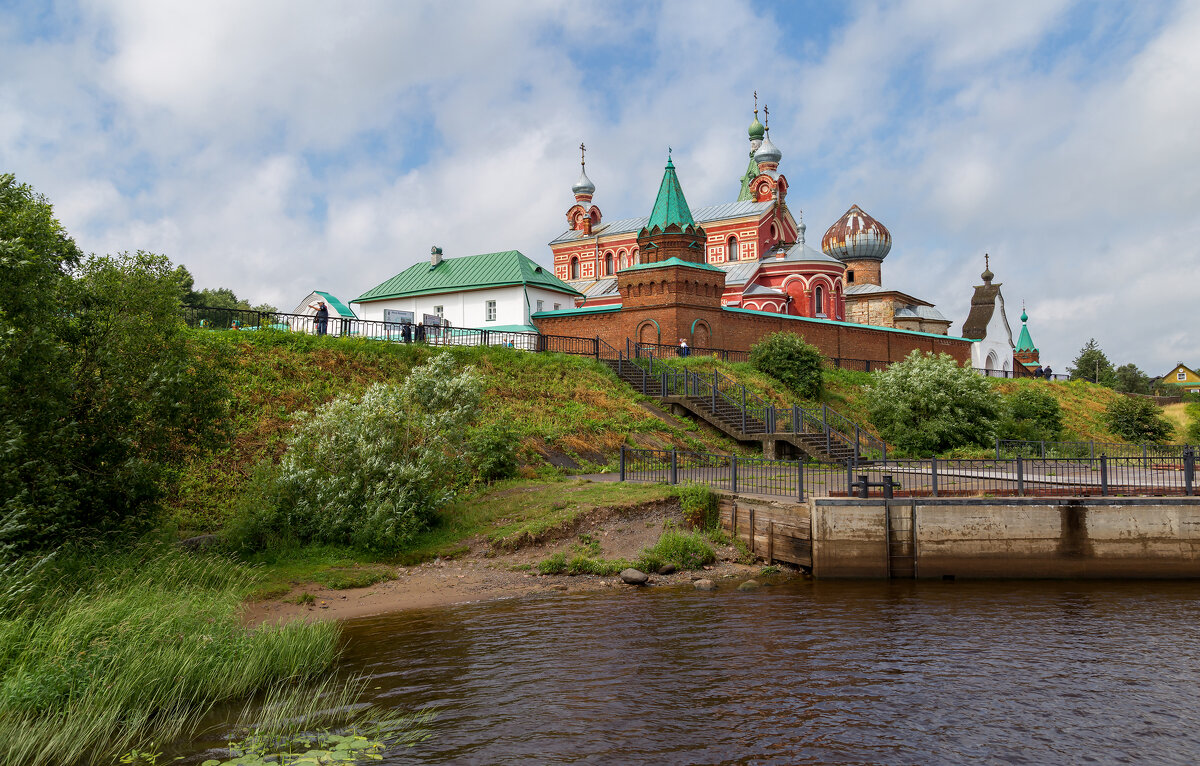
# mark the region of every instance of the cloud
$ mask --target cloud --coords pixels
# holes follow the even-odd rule
[[[1198,335],[1178,329],[1194,303],[1187,276],[1199,267],[1195,174],[1200,148],[1189,134],[1200,121],[1200,100],[1191,86],[1200,74],[1200,8],[1188,3],[1147,3],[1119,11],[1063,0],[1012,3],[861,2],[833,26],[811,30],[796,7],[714,2],[583,6],[551,2],[361,3],[343,6],[276,1],[175,4],[98,0],[19,9],[0,21],[0,156],[3,166],[51,197],[61,218],[87,251],[146,249],[165,253],[192,269],[200,286],[227,285],[252,299],[287,306],[316,286],[350,298],[442,246],[449,255],[515,248],[547,263],[548,241],[563,230],[581,141],[586,141],[597,203],[610,220],[648,213],[669,144],[692,205],[729,201],[745,165],[751,91],[771,105],[772,137],[783,152],[792,208],[803,211],[812,242],[854,202],[891,227],[895,244],[884,279],[937,305],[960,326],[986,250],[1011,305],[1027,299],[1035,340],[1057,369],[1093,334],[1116,361],[1133,360],[1149,370],[1200,356]]]

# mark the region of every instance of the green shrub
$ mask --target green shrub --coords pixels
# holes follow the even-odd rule
[[[515,432],[503,425],[491,425],[478,430],[472,437],[469,446],[469,450],[476,477],[480,480],[488,483],[515,477],[517,473],[518,465],[517,453],[519,440]]]
[[[1062,435],[1062,412],[1058,400],[1042,387],[1027,387],[1018,390],[1004,397],[1002,409],[1003,415],[997,429],[999,438],[1006,439],[1036,441],[1057,441]]]
[[[481,392],[478,378],[470,368],[456,372],[452,356],[443,353],[413,370],[402,385],[374,384],[360,398],[338,397],[309,414],[301,414],[275,477],[265,468],[241,500],[230,533],[230,542],[245,551],[278,542],[348,544],[365,550],[398,551],[429,525],[436,511],[454,496],[467,427],[476,415]]]
[[[698,484],[686,484],[677,488],[676,493],[679,500],[683,517],[686,523],[693,529],[708,530],[716,527],[719,522],[719,495],[706,485]]]
[[[666,530],[655,545],[643,551],[638,563],[641,570],[650,572],[657,571],[663,564],[670,563],[682,570],[698,569],[705,565],[712,564],[716,559],[715,551],[702,534],[691,532],[681,532],[673,530]]]
[[[968,367],[961,367],[947,354],[923,354],[914,350],[905,360],[879,373],[865,393],[871,420],[886,441],[909,453],[929,455],[964,446],[985,446],[993,440],[1001,409],[1000,400],[987,380]]]
[[[568,560],[566,554],[560,551],[553,554],[537,564],[537,569],[540,574],[547,575],[566,574],[568,566]]]
[[[1196,445],[1200,445],[1200,401],[1194,401],[1186,404],[1185,409],[1185,413],[1188,418],[1188,424],[1185,433],[1185,439],[1189,444]]]
[[[1174,425],[1163,416],[1163,410],[1153,400],[1136,396],[1122,396],[1113,400],[1106,409],[1106,420],[1112,432],[1131,442],[1140,443],[1144,442],[1161,443],[1168,441],[1174,432]]]
[[[751,347],[749,359],[754,368],[775,378],[794,393],[806,399],[817,399],[822,395],[824,358],[819,350],[794,333],[780,332],[766,336]]]

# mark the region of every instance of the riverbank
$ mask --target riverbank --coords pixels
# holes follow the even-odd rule
[[[388,573],[394,578],[362,588],[335,589],[308,582],[297,582],[281,597],[247,603],[243,620],[251,625],[287,622],[296,619],[324,621],[351,619],[408,610],[496,600],[588,592],[627,587],[617,575],[540,575],[538,565],[558,553],[570,558],[585,549],[593,558],[635,560],[642,551],[655,545],[665,530],[684,526],[678,502],[655,501],[604,510],[569,525],[568,530],[510,551],[496,545],[496,538],[480,534],[463,543],[460,554],[450,559],[439,558],[414,566],[396,566]],[[717,560],[701,569],[662,575],[651,573],[648,587],[681,586],[698,579],[725,580],[760,577],[765,567],[754,563],[743,547],[729,542],[712,545]]]

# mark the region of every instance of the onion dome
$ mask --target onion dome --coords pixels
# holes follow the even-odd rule
[[[581,174],[579,178],[572,187],[573,194],[577,195],[592,195],[595,191],[595,186],[587,176],[585,170],[581,168]]]
[[[761,165],[765,163],[770,164],[778,165],[781,159],[781,152],[772,142],[767,134],[764,138],[762,143],[754,154],[754,160]]]
[[[765,128],[758,118],[758,111],[756,107],[754,111],[754,118],[749,127],[748,133],[750,140],[762,140],[765,135]]]
[[[890,251],[892,242],[890,233],[885,226],[866,213],[857,205],[853,205],[844,215],[827,230],[822,239],[821,245],[823,252],[842,261],[869,260],[882,261]]]

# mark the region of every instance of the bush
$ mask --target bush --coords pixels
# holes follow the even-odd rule
[[[824,357],[818,349],[794,333],[778,332],[767,336],[752,346],[750,352],[750,364],[756,369],[779,380],[783,385],[796,394],[807,399],[818,399],[823,391],[823,375]]]
[[[905,360],[877,374],[867,392],[867,405],[871,420],[886,441],[909,453],[929,455],[964,446],[984,446],[992,442],[1001,409],[1000,400],[987,380],[968,367],[961,367],[947,354],[931,355],[914,351]]]
[[[715,551],[702,535],[695,533],[687,533],[674,530],[666,530],[655,545],[644,550],[638,562],[638,568],[650,572],[657,571],[664,563],[670,563],[682,570],[698,569],[705,565],[713,563],[716,559]]]
[[[1168,441],[1174,433],[1174,425],[1163,416],[1163,410],[1151,400],[1136,396],[1121,396],[1110,403],[1106,409],[1106,420],[1112,432],[1131,442],[1138,443],[1146,442],[1161,443]]]
[[[500,425],[491,425],[477,431],[471,439],[469,449],[476,478],[488,483],[514,477],[517,473],[518,465],[517,453],[519,442],[517,435],[510,429]]]
[[[684,520],[692,529],[708,530],[716,527],[719,522],[719,496],[708,486],[700,484],[686,484],[677,488],[676,495],[679,500]]]
[[[1062,430],[1062,412],[1058,400],[1043,387],[1027,387],[1018,390],[1004,397],[1002,410],[1003,416],[998,427],[998,436],[1003,439],[1035,441],[1055,441],[1060,438]]]
[[[402,385],[373,384],[360,398],[338,397],[309,414],[302,414],[273,481],[264,470],[241,503],[231,530],[231,542],[247,550],[274,540],[293,540],[299,543],[349,544],[366,550],[397,551],[430,524],[436,511],[453,497],[465,444],[466,428],[477,412],[480,399],[480,381],[470,368],[457,372],[450,354],[441,354],[413,370]]]
[[[1185,407],[1185,412],[1189,420],[1185,433],[1185,439],[1189,444],[1196,445],[1200,445],[1200,402],[1188,402]]]

